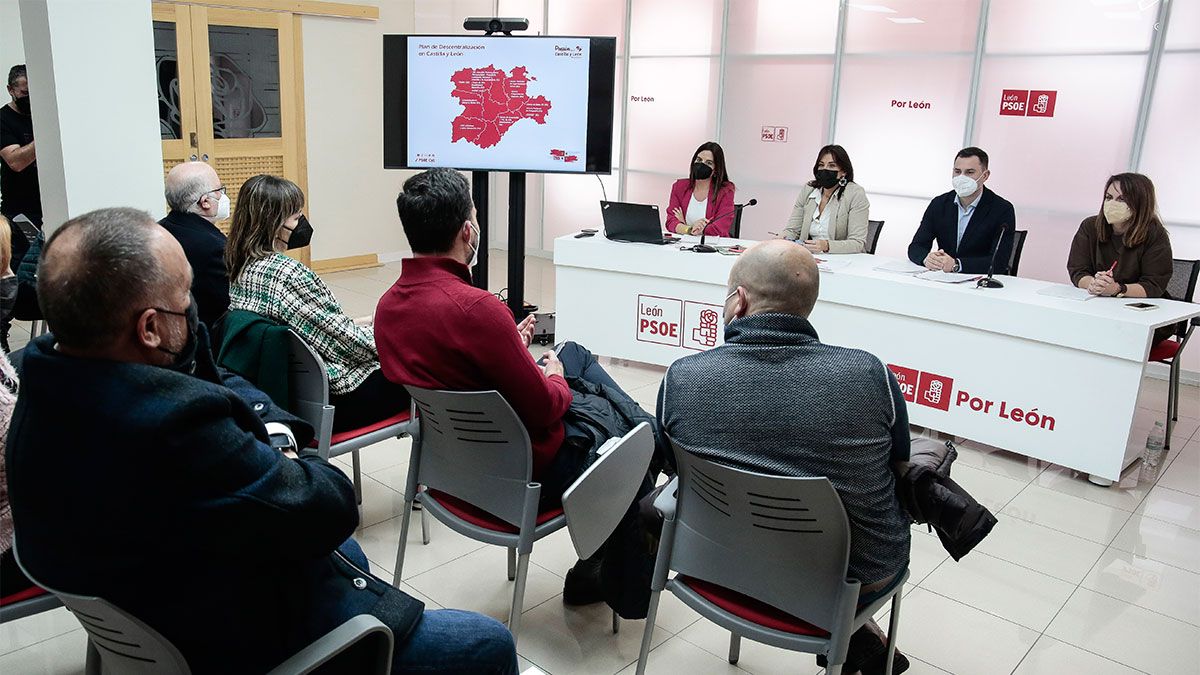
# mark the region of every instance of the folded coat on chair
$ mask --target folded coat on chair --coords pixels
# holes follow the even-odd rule
[[[960,560],[988,535],[997,522],[993,514],[950,478],[950,468],[958,454],[952,442],[941,443],[925,438],[913,438],[909,460],[898,474],[896,482],[896,493],[901,506],[914,522],[927,525],[936,532],[944,547],[955,561]]]
[[[216,360],[219,365],[244,377],[265,393],[281,408],[290,409],[290,391],[288,383],[288,327],[280,324],[257,313],[243,310],[231,310],[224,315],[219,327],[222,337]]]

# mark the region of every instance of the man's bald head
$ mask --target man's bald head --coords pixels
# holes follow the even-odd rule
[[[731,295],[726,304],[726,320],[762,313],[782,313],[798,315],[807,318],[815,305],[819,288],[819,273],[815,259],[806,248],[786,240],[771,240],[756,244],[741,254],[731,270],[728,285]]]
[[[133,338],[138,312],[148,307],[178,308],[181,291],[185,307],[190,281],[190,269],[177,241],[144,211],[128,208],[108,208],[87,213],[68,221],[55,231],[43,248],[37,283],[39,304],[49,327],[60,346],[77,351],[106,349],[124,337]]]
[[[187,212],[193,208],[202,197],[222,186],[215,171],[208,163],[197,161],[189,161],[176,165],[168,173],[165,180],[165,198],[170,208],[176,211]]]

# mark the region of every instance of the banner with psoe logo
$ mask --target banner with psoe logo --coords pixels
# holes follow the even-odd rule
[[[1057,90],[1022,90],[1006,89],[1002,91],[999,113],[1002,116],[1042,117],[1054,117],[1057,94]]]
[[[1056,419],[1042,412],[1036,407],[1028,410],[1003,399],[997,401],[974,395],[961,388],[956,393],[953,378],[888,363],[889,368],[896,377],[906,401],[949,413],[951,406],[966,412],[995,416],[1000,419],[1015,423],[1020,423],[1051,432],[1055,431]]]

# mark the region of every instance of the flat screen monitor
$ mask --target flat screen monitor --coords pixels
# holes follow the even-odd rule
[[[610,37],[413,35],[385,35],[383,44],[384,166],[390,169],[420,169],[443,167],[458,169],[550,173],[611,173],[616,38]]]

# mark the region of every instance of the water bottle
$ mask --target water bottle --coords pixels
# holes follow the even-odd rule
[[[1154,427],[1148,436],[1145,448],[1142,455],[1142,462],[1139,474],[1139,483],[1152,483],[1157,480],[1165,454],[1165,428],[1163,422],[1157,420]]]

